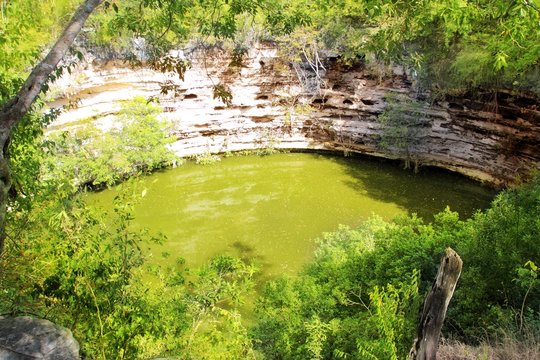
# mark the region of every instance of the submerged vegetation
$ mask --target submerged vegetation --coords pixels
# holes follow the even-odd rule
[[[173,267],[146,266],[145,249],[148,243],[163,241],[163,237],[134,227],[133,202],[145,192],[126,186],[126,193],[118,198],[112,214],[89,208],[80,200],[79,187],[86,185],[104,187],[173,162],[167,125],[156,117],[157,107],[140,98],[126,104],[120,113],[121,126],[104,133],[87,127],[76,139],[60,132],[43,142],[42,130],[57,113],[40,114],[42,102],[34,101],[82,55],[74,50],[63,64],[46,62],[39,79],[22,88],[25,78],[63,27],[81,0],[0,0],[0,149],[0,315],[28,314],[49,319],[71,329],[80,343],[84,359],[140,359],[164,355],[184,359],[259,359],[404,359],[412,341],[420,304],[435,274],[439,256],[447,246],[452,246],[464,259],[464,272],[449,311],[445,335],[470,344],[482,343],[486,337],[528,343],[531,358],[538,358],[540,339],[540,244],[540,175],[520,188],[503,191],[488,210],[465,220],[449,210],[437,215],[433,224],[411,215],[387,222],[374,218],[355,229],[347,228],[322,236],[315,260],[297,277],[272,279],[264,288],[256,306],[257,317],[249,328],[241,321],[239,306],[252,287],[255,266],[227,256],[219,256],[197,271],[185,269],[181,258]],[[103,3],[89,23],[84,40],[90,46],[123,54],[123,58],[145,62],[183,78],[185,63],[160,62],[161,55],[193,38],[214,43],[228,38],[239,49],[247,47],[251,33],[258,39],[280,40],[290,59],[318,65],[321,52],[334,53],[344,65],[361,61],[370,64],[399,62],[406,65],[418,90],[428,90],[433,97],[505,89],[539,94],[540,4],[537,0],[421,1],[356,0],[328,1],[235,0],[195,1],[110,0],[93,2],[93,9]],[[387,109],[385,148],[404,153],[412,161],[419,136],[395,114],[403,112],[395,103]],[[415,125],[422,126],[418,109],[407,107]],[[269,138],[267,148],[274,152],[274,145]],[[230,101],[230,92],[220,94]]]

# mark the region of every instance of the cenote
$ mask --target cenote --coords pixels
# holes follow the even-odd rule
[[[295,274],[313,256],[317,238],[324,232],[336,230],[340,224],[354,227],[369,217],[376,215],[389,220],[400,214],[413,213],[429,221],[447,206],[466,217],[488,206],[494,194],[493,190],[458,175],[435,169],[427,168],[416,174],[403,170],[394,163],[364,158],[312,153],[288,153],[269,156],[243,156],[224,158],[221,162],[204,166],[189,162],[178,168],[152,174],[141,180],[145,195],[135,208],[136,225],[167,235],[165,244],[151,246],[151,262],[171,261],[179,256],[185,258],[187,267],[198,267],[212,257],[221,254],[230,254],[250,260],[259,266],[262,277],[272,277],[278,274]],[[87,195],[89,203],[110,208],[117,190],[113,189]],[[163,252],[171,255],[166,258],[162,257]]]

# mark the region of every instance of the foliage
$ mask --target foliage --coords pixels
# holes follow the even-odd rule
[[[205,153],[195,156],[195,163],[199,165],[210,165],[215,163],[221,161],[221,158],[217,155],[212,154],[208,151],[205,152]]]
[[[405,164],[405,169],[410,168],[410,163],[413,162],[415,171],[418,171],[419,159],[417,154],[422,152],[420,148],[423,142],[423,138],[426,134],[426,128],[430,125],[429,120],[425,114],[420,103],[404,95],[390,94],[386,98],[387,105],[383,113],[378,117],[378,121],[382,129],[382,133],[379,144],[381,148],[395,156],[404,158]]]
[[[519,328],[520,332],[523,331],[525,306],[527,303],[528,296],[530,292],[536,289],[540,286],[540,280],[538,277],[538,268],[535,263],[529,260],[523,266],[516,269],[516,278],[513,279],[525,292],[522,303],[521,308],[519,312]]]
[[[196,281],[189,283],[185,299],[189,316],[192,322],[191,327],[180,341],[182,354],[181,358],[190,359],[215,359],[254,358],[251,342],[246,329],[242,324],[240,315],[237,307],[243,303],[243,296],[252,289],[252,278],[256,271],[254,266],[246,264],[238,259],[222,255],[213,259],[197,273]]]
[[[520,327],[514,319],[514,313],[520,309],[524,301],[528,288],[522,281],[513,281],[520,276],[516,272],[516,268],[521,268],[529,261],[536,264],[540,262],[540,250],[537,239],[540,235],[540,223],[538,217],[540,210],[540,177],[536,176],[532,182],[517,189],[510,189],[500,194],[494,201],[490,209],[474,218],[474,232],[472,240],[458,248],[467,267],[462,276],[462,287],[456,291],[456,298],[460,302],[452,311],[470,315],[461,317],[460,327],[470,329],[483,327],[495,330],[499,327],[497,321],[514,323]],[[527,306],[537,313],[540,305],[540,289],[532,286],[527,297]],[[500,306],[504,311],[499,311],[494,305]]]
[[[119,122],[119,128],[113,127],[108,131],[104,132],[91,125],[85,126],[79,129],[72,135],[66,131],[49,137],[47,145],[51,155],[46,159],[44,168],[46,177],[74,177],[73,182],[75,187],[90,185],[96,187],[109,186],[129,177],[142,173],[148,172],[171,164],[177,159],[167,145],[173,141],[169,134],[167,122],[158,119],[157,116],[160,112],[160,108],[142,98],[138,97],[123,104],[118,116]]]
[[[539,38],[540,3],[536,1],[526,1],[482,0],[478,1],[456,0],[442,2],[433,0],[411,2],[380,0],[345,0],[335,1],[322,0],[308,3],[295,2],[309,17],[308,32],[301,28],[298,33],[310,34],[303,41],[317,44],[315,48],[326,49],[336,52],[345,64],[351,64],[360,60],[367,61],[397,62],[411,67],[414,80],[419,80],[422,86],[443,93],[459,93],[480,87],[489,88],[507,87],[540,92],[538,85],[540,51]]]
[[[2,295],[1,304],[2,312],[14,314],[29,313],[44,316],[71,329],[80,341],[84,356],[97,359],[116,358],[132,358],[136,350],[137,339],[158,330],[161,322],[159,310],[152,307],[140,289],[142,285],[136,278],[136,272],[144,260],[141,247],[145,241],[158,241],[159,238],[148,236],[147,232],[133,231],[131,224],[132,205],[124,195],[117,198],[114,215],[96,213],[90,210],[79,200],[70,196],[70,191],[60,187],[56,197],[42,202],[40,207],[35,207],[30,216],[23,218],[24,224],[11,223],[11,226],[30,227],[20,232],[16,240],[16,246],[6,249],[7,254],[13,256],[24,254],[21,262],[13,258],[3,266],[16,272],[23,278],[2,278],[2,285],[6,292],[15,291],[18,296]]]
[[[409,283],[403,285],[399,288],[396,288],[390,284],[384,289],[375,287],[370,294],[370,299],[369,316],[366,322],[364,333],[358,336],[357,343],[358,354],[363,358],[384,359],[389,359],[396,360],[404,357],[409,350],[410,344],[410,334],[413,333],[416,325],[416,316],[419,303],[417,279],[417,275],[413,274]]]
[[[376,275],[378,266],[388,268],[385,257],[374,255],[384,253],[382,248],[389,239],[383,237],[397,228],[377,218],[354,230],[343,226],[339,232],[324,235],[314,263],[310,264],[297,280],[283,278],[271,282],[266,287],[258,305],[259,321],[254,330],[257,347],[269,358],[292,358],[303,359],[318,356],[322,358],[370,358],[388,358],[405,356],[412,342],[419,304],[417,274],[413,273],[417,260],[411,250],[410,256],[401,255],[403,268],[397,267],[391,274]],[[412,240],[402,247],[412,246],[416,239]],[[320,334],[313,339],[314,327]],[[394,244],[399,240],[395,233]],[[376,258],[377,264],[372,263]]]
[[[43,127],[49,124],[59,114],[55,111],[51,111],[43,114],[33,113],[27,114],[13,131],[9,145],[10,163],[12,182],[12,197],[10,205],[13,208],[24,206],[30,208],[34,195],[38,192],[41,187],[40,183],[35,181],[39,176],[41,167],[44,161],[43,150],[40,142],[43,134]]]
[[[319,94],[324,85],[324,74],[326,70],[323,61],[326,55],[326,51],[318,40],[317,32],[310,27],[305,27],[296,30],[293,34],[281,37],[279,50],[281,58],[286,59],[290,61],[300,84],[305,93],[315,96]]]
[[[232,99],[233,97],[231,91],[227,85],[221,83],[216,85],[213,88],[213,98],[221,100],[226,106],[231,106],[232,104]]]
[[[36,63],[41,54],[43,45],[53,40],[59,33],[67,18],[79,2],[78,0],[13,0],[0,2],[0,51],[1,55],[0,60],[0,103],[3,103],[12,96],[15,92],[21,86],[30,66]]]
[[[264,26],[265,30],[274,33],[289,33],[296,26],[304,23],[305,15],[297,8],[292,15],[283,9],[290,9],[286,2],[279,0],[205,0],[198,1],[178,0],[155,1],[126,0],[113,2],[115,8],[99,12],[90,21],[90,26],[95,30],[86,36],[89,43],[99,48],[108,48],[139,61],[156,61],[169,50],[194,39],[199,39],[212,43],[228,40],[236,42],[256,27]],[[133,46],[133,39],[145,39]]]
[[[222,256],[212,260],[209,264],[193,274],[186,274],[181,261],[175,266],[146,269],[144,265],[149,243],[164,241],[162,236],[154,236],[133,224],[134,197],[141,193],[128,182],[115,200],[115,208],[112,214],[90,208],[77,196],[73,196],[71,187],[57,182],[56,192],[36,200],[39,204],[26,216],[21,214],[10,221],[10,230],[18,235],[8,245],[0,261],[3,271],[0,275],[0,313],[13,315],[26,314],[47,318],[71,329],[81,345],[81,353],[85,358],[100,359],[136,359],[168,355],[183,358],[219,358],[220,353],[226,358],[237,358],[251,354],[251,344],[236,308],[251,287],[251,279],[256,270],[238,259]]]
[[[258,145],[256,151],[255,149],[255,154],[259,156],[266,156],[274,154],[281,152],[278,147],[280,141],[278,137],[273,130],[265,130],[259,134],[260,137],[255,141]]]
[[[258,304],[259,320],[253,332],[256,347],[269,358],[366,358],[381,359],[404,358],[410,348],[419,309],[419,299],[424,297],[435,277],[440,256],[448,246],[457,249],[464,262],[463,272],[447,315],[445,336],[462,337],[472,343],[486,332],[495,334],[503,329],[519,339],[527,336],[540,337],[538,278],[536,265],[540,252],[538,244],[540,179],[537,175],[534,182],[521,188],[503,192],[485,213],[479,213],[467,221],[460,220],[458,214],[447,210],[437,215],[431,225],[414,216],[400,217],[389,223],[375,217],[354,230],[345,226],[335,233],[324,234],[314,260],[297,279],[278,278],[267,285]]]

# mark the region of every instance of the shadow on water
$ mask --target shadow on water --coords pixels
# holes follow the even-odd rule
[[[276,277],[273,270],[275,269],[275,262],[268,261],[265,256],[258,254],[255,248],[244,242],[240,241],[236,241],[228,246],[233,249],[233,254],[239,257],[243,261],[248,264],[254,265],[258,270],[253,277],[253,287],[247,301],[240,306],[240,310],[242,314],[242,321],[247,326],[255,323],[256,318],[255,311],[255,302],[252,300],[256,299],[258,294],[262,294],[263,290],[267,283]]]
[[[338,164],[349,177],[344,183],[354,190],[365,194],[370,198],[387,203],[394,203],[406,210],[410,214],[415,213],[426,221],[433,221],[433,215],[443,210],[452,203],[451,210],[459,213],[462,219],[469,218],[477,211],[487,208],[497,192],[496,190],[460,175],[446,170],[433,167],[422,167],[417,175],[410,170],[404,170],[398,162],[389,160],[361,156],[347,157],[332,156],[331,159]]]
[[[256,248],[245,242],[239,241],[235,241],[228,246],[232,249],[232,254],[238,257],[243,261],[248,264],[252,264],[259,269],[264,269],[266,272],[258,271],[256,274],[256,283],[262,283],[271,278],[270,276],[266,276],[265,273],[271,272],[273,267],[273,263],[267,260],[265,256],[256,251]]]
[[[244,262],[248,263],[252,263],[258,266],[265,265],[263,266],[268,266],[268,264],[265,260],[265,256],[258,253],[254,247],[244,242],[240,241],[236,241],[228,246],[233,249],[233,253],[240,257]]]
[[[472,215],[475,209],[487,208],[496,191],[456,174],[431,168],[422,168],[420,175],[405,171],[395,162],[359,156],[349,157],[328,153],[280,154],[267,157],[233,157],[208,167],[188,163],[181,168],[157,172],[141,180],[146,193],[135,209],[136,226],[165,234],[168,239],[165,244],[152,246],[149,252],[179,254],[185,257],[187,267],[196,268],[205,264],[211,258],[220,254],[236,256],[261,269],[255,280],[257,287],[269,279],[281,274],[295,275],[301,270],[303,265],[310,261],[316,248],[315,239],[325,232],[335,231],[341,223],[355,228],[375,213],[388,221],[402,212],[416,213],[427,221],[431,221],[434,214],[443,210],[448,204],[464,218]],[[86,195],[90,205],[105,206],[111,211],[117,191],[105,191]],[[170,258],[158,262],[172,264],[174,259]]]

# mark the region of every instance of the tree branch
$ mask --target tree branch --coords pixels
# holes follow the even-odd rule
[[[38,65],[34,67],[24,84],[15,97],[9,100],[0,110],[0,257],[3,253],[4,241],[6,237],[5,228],[5,218],[8,199],[8,193],[11,187],[11,183],[8,158],[8,148],[10,135],[14,128],[29,110],[40,93],[43,86],[48,81],[49,77],[63,57],[73,42],[91,13],[105,0],[85,0],[83,4],[79,7],[63,31],[60,37],[43,60]]]
[[[11,130],[29,110],[31,106],[41,91],[43,85],[47,82],[50,75],[64,56],[83,26],[89,16],[104,0],[86,0],[77,10],[66,27],[64,29],[60,37],[43,60],[33,69],[22,87],[16,96],[6,103],[0,112],[0,126],[3,130],[1,140],[5,141],[4,137],[8,137]]]

